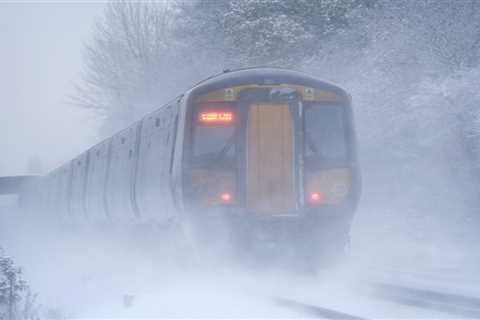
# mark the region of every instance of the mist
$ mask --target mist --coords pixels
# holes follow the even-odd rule
[[[35,217],[22,215],[16,207],[16,195],[0,196],[0,255],[11,256],[33,293],[38,293],[39,318],[228,317],[282,318],[311,316],[333,318],[304,305],[321,307],[366,318],[398,317],[419,318],[478,317],[478,313],[457,313],[387,300],[390,293],[380,292],[381,300],[372,293],[371,283],[384,283],[479,298],[479,244],[480,121],[478,84],[480,77],[480,7],[476,1],[369,1],[297,3],[294,11],[288,1],[226,1],[218,4],[201,0],[145,3],[0,4],[2,49],[0,54],[3,115],[0,119],[0,175],[47,174],[97,143],[123,129],[207,77],[227,69],[265,65],[299,70],[339,85],[352,96],[363,192],[351,227],[347,258],[341,266],[315,273],[298,265],[287,250],[271,259],[268,246],[245,256],[228,247],[228,232],[217,232],[206,246],[199,244],[191,229],[163,229],[155,224],[138,226],[108,226],[50,220],[56,213],[39,211]],[[293,307],[281,299],[300,301],[305,307]],[[229,230],[220,225],[213,230]]]
[[[2,175],[26,174],[29,162],[36,159],[41,162],[40,174],[44,174],[88,147],[96,138],[95,130],[98,120],[67,103],[68,97],[74,90],[74,83],[80,78],[83,44],[89,37],[95,17],[101,15],[104,4],[24,4],[2,3],[0,13],[3,27],[0,35],[3,43],[0,58],[2,73],[0,80],[3,101],[1,109],[5,115],[1,117],[0,123],[2,138],[0,144],[3,156],[0,162],[0,171]]]

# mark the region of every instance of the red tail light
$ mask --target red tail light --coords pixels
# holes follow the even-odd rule
[[[323,200],[322,194],[319,192],[312,192],[309,194],[308,201],[309,203],[314,204],[321,203]]]
[[[221,203],[228,204],[232,203],[233,201],[233,197],[231,193],[229,192],[224,192],[220,194],[220,199]]]

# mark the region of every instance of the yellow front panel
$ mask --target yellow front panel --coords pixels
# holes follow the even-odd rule
[[[338,204],[344,201],[350,191],[352,179],[350,170],[346,168],[337,168],[335,169],[323,170],[309,175],[306,179],[306,184],[305,189],[307,193],[314,192],[320,192],[322,196],[322,203],[327,204]]]
[[[227,192],[231,194],[235,194],[236,188],[236,180],[235,173],[231,171],[213,170],[199,168],[191,169],[191,186],[198,198],[195,200],[202,206],[208,206],[221,203],[220,195],[224,192]],[[232,202],[236,202],[234,198]]]
[[[267,89],[291,89],[296,91],[301,96],[303,101],[335,102],[339,102],[343,101],[347,102],[344,97],[338,95],[331,91],[317,88],[312,88],[299,85],[290,84],[270,85],[247,84],[213,91],[212,91],[198,98],[197,102],[233,101],[238,100],[241,91],[247,89],[254,89],[258,88]]]
[[[263,213],[288,213],[295,209],[295,203],[293,141],[293,125],[288,104],[255,104],[250,107],[248,120],[247,139],[247,207],[254,212]]]

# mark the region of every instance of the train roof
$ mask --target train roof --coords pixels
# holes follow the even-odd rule
[[[249,68],[236,70],[231,71],[227,70],[220,74],[215,75],[198,83],[187,92],[189,93],[200,94],[214,90],[221,89],[230,86],[246,84],[270,85],[277,84],[295,84],[324,89],[335,93],[349,100],[349,94],[337,85],[321,80],[307,73],[287,69],[268,67],[253,67]]]

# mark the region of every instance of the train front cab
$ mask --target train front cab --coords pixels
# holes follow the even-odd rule
[[[346,241],[359,193],[352,114],[349,97],[341,91],[289,82],[272,85],[258,84],[227,85],[192,96],[187,107],[185,144],[183,172],[184,201],[191,216],[200,221],[220,217],[231,221],[232,228],[249,232],[269,233],[271,237],[297,236],[301,234],[324,239],[327,234]]]

